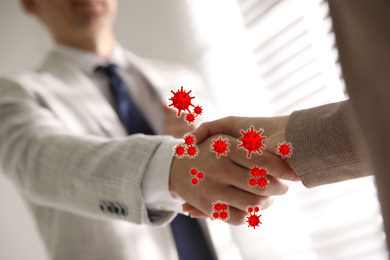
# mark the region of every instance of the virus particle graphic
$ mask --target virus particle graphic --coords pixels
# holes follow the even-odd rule
[[[252,178],[248,179],[248,185],[251,187],[259,187],[266,188],[264,187],[268,185],[268,180],[266,176],[268,171],[264,168],[260,168],[257,166],[252,167],[254,168],[250,168],[250,172],[249,173],[251,177]]]
[[[196,116],[192,113],[190,113],[186,115],[185,118],[185,119],[188,123],[190,126],[190,124],[195,122]]]
[[[194,186],[196,186],[198,184],[199,180],[196,178],[192,178],[191,180],[191,184]]]
[[[194,107],[193,112],[193,113],[197,115],[197,116],[202,114],[203,112],[203,108],[200,106],[198,105]]]
[[[213,212],[212,214],[212,218],[215,219],[219,219],[219,217],[220,217],[218,212]]]
[[[174,155],[175,155],[180,158],[181,157],[185,154],[185,149],[182,145],[178,145],[174,148],[175,152]]]
[[[195,136],[191,135],[192,134],[188,134],[183,138],[184,140],[184,144],[187,145],[193,145],[195,142]]]
[[[257,185],[262,188],[265,188],[268,184],[268,179],[264,177],[260,178],[257,180]]]
[[[286,141],[283,142],[285,143],[279,144],[279,147],[277,153],[281,155],[283,160],[286,157],[290,157],[292,153],[292,147],[289,147],[293,144],[289,143],[286,143]]]
[[[173,93],[173,97],[169,98],[169,100],[173,102],[169,106],[169,107],[172,106],[178,110],[178,112],[177,116],[179,117],[181,113],[181,111],[185,111],[186,109],[190,114],[189,106],[193,106],[192,101],[192,99],[196,97],[191,97],[190,96],[191,90],[187,92],[183,90],[183,86],[181,86],[181,90],[180,88],[177,92],[174,92],[172,89],[171,92]]]
[[[248,227],[253,227],[255,230],[255,228],[260,226],[258,225],[263,223],[260,222],[260,217],[263,215],[258,215],[255,213],[259,211],[259,209],[260,208],[256,207],[254,209],[251,207],[250,206],[247,210],[249,214],[249,216],[247,216],[247,220],[246,221],[244,221],[248,223]]]
[[[225,211],[223,211],[218,215],[220,215],[220,219],[226,221],[229,217],[229,213]]]
[[[229,140],[222,140],[222,137],[218,137],[220,138],[216,140],[211,140],[215,143],[211,145],[211,148],[214,148],[210,150],[213,152],[216,152],[217,154],[217,158],[219,158],[221,154],[228,155],[225,153],[229,151],[229,149],[227,148],[230,144],[226,142]]]
[[[262,168],[258,171],[260,172],[260,176],[266,177],[264,176],[266,176],[268,172],[265,168]]]
[[[252,187],[255,187],[257,184],[257,179],[253,178],[249,178],[251,179],[248,179],[248,185]]]
[[[229,219],[229,214],[228,207],[227,205],[222,203],[218,201],[217,202],[212,204],[213,205],[212,208],[211,219],[219,219],[225,221]]]
[[[197,169],[193,168],[190,170],[190,174],[192,175],[196,175],[198,173]]]
[[[205,176],[203,172],[198,171],[196,168],[193,168],[190,170],[191,178],[192,176],[191,180],[191,184],[194,186],[198,185],[199,183],[204,177]]]
[[[191,184],[194,186],[198,185],[199,181],[201,181],[204,177],[204,173],[202,172],[198,172],[198,170],[194,168],[193,167],[190,171],[191,177]]]
[[[260,176],[260,168],[257,166],[254,167],[249,169],[251,170],[249,174],[254,177],[256,178],[256,177]]]
[[[222,204],[219,202],[215,203],[213,203],[213,210],[219,212],[217,211],[222,211]]]
[[[190,146],[188,146],[186,152],[186,154],[190,157],[195,157],[197,155],[198,151],[197,147],[192,145]]]
[[[248,150],[248,158],[252,157],[251,156],[251,152],[258,152],[260,155],[261,153],[260,147],[265,148],[265,147],[262,143],[262,141],[267,138],[259,135],[264,131],[260,130],[259,132],[255,131],[253,125],[250,130],[248,129],[245,133],[242,129],[241,132],[244,136],[238,140],[242,142],[242,144],[238,146]]]

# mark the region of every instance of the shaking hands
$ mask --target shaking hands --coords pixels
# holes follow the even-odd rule
[[[283,117],[269,118],[229,117],[203,124],[192,133],[196,138],[198,144],[199,154],[194,158],[174,158],[171,167],[169,186],[172,195],[180,197],[188,203],[183,205],[183,210],[189,212],[192,217],[207,217],[211,215],[213,203],[220,201],[228,205],[230,214],[227,222],[234,225],[244,224],[248,206],[259,206],[263,209],[268,208],[273,202],[272,196],[285,194],[288,190],[290,181],[299,181],[298,177],[289,166],[286,160],[282,160],[277,152],[278,144],[285,141],[285,131],[288,120],[288,115]],[[241,130],[245,131],[252,126],[255,130],[264,129],[262,136],[266,137],[262,144],[267,147],[259,154],[254,152],[248,159],[248,151],[237,147],[241,144],[238,140],[242,135]],[[248,185],[249,171],[255,166],[268,169],[267,176],[269,183],[265,188],[259,187],[252,187]],[[214,140],[221,138],[228,139],[229,151],[226,156],[222,155],[218,159],[215,153],[210,151]],[[204,177],[197,186],[191,185],[191,177],[189,173],[192,168],[196,168],[204,173]]]

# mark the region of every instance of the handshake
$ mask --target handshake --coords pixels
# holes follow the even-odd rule
[[[285,141],[285,132],[289,116],[270,118],[229,117],[203,124],[190,134],[195,135],[199,151],[197,156],[193,158],[173,158],[169,181],[169,188],[172,196],[181,198],[186,202],[183,206],[183,211],[188,212],[195,218],[205,218],[210,217],[214,203],[221,201],[229,206],[229,217],[226,222],[235,225],[239,225],[245,222],[248,207],[259,207],[265,209],[272,205],[274,195],[284,195],[288,190],[290,181],[299,181],[299,177],[291,169],[287,161],[277,154],[278,144]],[[241,144],[238,139],[243,136],[241,132],[251,128],[252,125],[256,130],[263,129],[262,135],[266,137],[262,143],[265,147],[260,154],[254,152],[248,159],[248,151],[237,147]],[[264,188],[248,185],[250,169],[255,166],[267,169],[268,184]],[[228,139],[229,151],[226,156],[217,157],[215,153],[210,151],[214,140],[221,138],[224,140]],[[191,176],[190,172],[194,167],[204,173],[202,181],[196,186],[191,185]]]

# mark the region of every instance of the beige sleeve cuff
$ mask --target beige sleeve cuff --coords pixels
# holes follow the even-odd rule
[[[368,156],[351,108],[349,101],[345,101],[293,112],[290,117],[286,130],[286,137],[287,141],[292,143],[293,148],[293,152],[292,156],[289,160],[290,165],[300,178],[305,187],[309,188],[321,185],[357,178],[364,177],[372,174],[368,161]]]

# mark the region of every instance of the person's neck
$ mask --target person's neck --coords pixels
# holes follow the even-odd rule
[[[115,43],[115,38],[111,32],[106,34],[96,35],[95,37],[73,38],[67,38],[55,37],[55,41],[60,44],[87,51],[91,52],[104,59],[108,59],[112,53]]]

